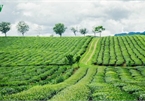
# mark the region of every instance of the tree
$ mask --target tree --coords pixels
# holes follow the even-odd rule
[[[88,34],[88,32],[86,28],[82,28],[81,30],[80,28],[80,33],[84,35],[84,37],[87,32]]]
[[[28,31],[29,31],[29,27],[24,21],[20,21],[17,26],[17,28],[18,32],[22,33],[23,37],[24,35],[24,33]]]
[[[0,31],[5,34],[5,38],[6,37],[6,33],[10,30],[10,25],[12,25],[8,22],[3,22],[1,23],[0,24]]]
[[[75,61],[78,65],[79,68],[79,62],[81,57],[79,56],[77,56],[75,60]]]
[[[100,38],[101,36],[102,31],[103,31],[106,29],[102,27],[104,26],[97,26],[96,28],[95,26],[95,31],[96,33],[100,33]]]
[[[60,35],[61,38],[62,34],[63,33],[64,33],[67,28],[67,27],[64,26],[64,24],[60,23],[56,24],[55,25],[53,28],[53,29],[55,33]]]
[[[94,28],[92,31],[94,34],[94,36],[96,36],[96,32]]]
[[[66,57],[68,64],[72,66],[72,65],[74,62],[73,55],[69,55],[71,54],[67,55]]]
[[[72,27],[71,30],[72,32],[73,30],[73,32],[76,37],[76,32],[78,32],[77,28]]]

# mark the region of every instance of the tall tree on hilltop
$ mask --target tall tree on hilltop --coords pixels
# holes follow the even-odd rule
[[[17,26],[17,28],[18,32],[22,33],[23,37],[24,35],[24,33],[28,31],[29,31],[29,27],[24,21],[20,21]]]
[[[106,29],[102,27],[104,26],[98,26],[94,28],[96,29],[94,30],[96,33],[100,33],[100,38],[101,36],[102,31],[103,31]]]
[[[86,28],[83,28],[79,30],[82,35],[83,33],[84,37],[87,32],[88,34],[88,32]]]
[[[4,22],[0,23],[0,31],[5,34],[5,38],[7,35],[6,34],[10,29],[11,24],[8,22]]]
[[[64,33],[67,28],[67,27],[64,26],[64,24],[60,23],[56,24],[55,25],[53,28],[53,29],[55,33],[60,35],[61,38],[62,34],[63,33]]]
[[[78,32],[77,28],[72,27],[71,30],[74,34],[76,37],[76,32]]]

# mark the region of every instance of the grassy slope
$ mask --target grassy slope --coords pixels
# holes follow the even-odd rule
[[[145,68],[141,67],[135,67],[137,68],[131,67],[126,68],[118,67],[95,67],[91,65],[90,64],[92,60],[91,61],[92,56],[93,58],[94,50],[98,49],[98,47],[100,43],[100,40],[98,43],[98,39],[94,38],[89,45],[89,46],[86,52],[81,59],[81,68],[73,75],[70,78],[63,82],[58,84],[52,85],[36,86],[28,90],[21,92],[20,93],[7,96],[4,97],[4,99],[8,99],[27,100],[50,100],[48,99],[55,100],[68,100],[66,101],[73,100],[122,100],[141,100],[145,99],[144,92],[145,94],[145,81]]]
[[[69,54],[71,54],[75,57],[79,55],[81,56],[85,51],[88,45],[91,40],[91,37],[64,37],[60,38],[56,37],[53,38],[49,37],[5,37],[0,37],[0,65],[3,66],[9,66],[26,65],[28,66],[33,65],[39,65],[60,64],[64,64],[65,62],[65,56]]]
[[[58,38],[38,37],[0,37],[0,79],[1,77],[0,86],[0,95],[7,95],[20,92],[21,91],[26,90],[33,86],[38,85],[53,84],[61,82],[65,80],[75,73],[77,70],[77,68],[71,68],[68,66],[48,66],[48,61],[54,62],[54,64],[63,64],[59,61],[62,61],[65,57],[65,55],[72,54],[75,56],[80,55],[82,55],[86,49],[87,45],[91,39],[90,37],[68,37]]]
[[[98,65],[113,66],[126,66],[124,65],[131,66],[141,66],[145,65],[145,36],[125,36],[121,37],[104,37],[99,40],[99,43],[97,48],[95,54],[93,61],[93,63]]]

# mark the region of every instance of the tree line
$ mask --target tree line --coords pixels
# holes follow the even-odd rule
[[[23,21],[20,21],[17,25],[16,27],[19,33],[20,32],[22,35],[23,37],[25,32],[26,33],[28,30],[29,32],[29,25]],[[53,31],[57,34],[61,36],[59,37],[61,37],[63,33],[64,33],[67,28],[68,27],[63,26],[65,25],[61,23],[57,23],[53,28]],[[5,37],[8,35],[6,34],[11,28],[11,24],[8,22],[1,22],[0,25],[0,30],[4,35],[5,33]],[[79,29],[76,27],[77,28],[73,27],[70,29],[74,34],[76,37],[76,33],[79,32],[85,36],[88,32],[87,28],[83,28]],[[101,34],[103,30],[104,32],[105,28],[102,26],[97,26],[95,27],[94,27],[92,31],[94,34],[95,37],[97,32],[98,34],[99,32],[101,38]]]
[[[24,21],[20,21],[17,25],[16,27],[17,27],[18,32],[22,33],[22,34],[24,37],[24,33],[28,31],[29,31],[29,27]],[[11,24],[8,22],[1,22],[0,25],[0,30],[4,35],[5,33],[5,37],[8,35],[6,34],[11,28]]]

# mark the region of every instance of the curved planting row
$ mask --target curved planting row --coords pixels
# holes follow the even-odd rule
[[[145,74],[145,68],[143,67],[138,67],[134,68],[130,67],[126,68],[118,67],[98,67],[97,72],[93,80],[89,86],[91,90],[92,94],[91,96],[91,100],[105,100],[109,101],[114,100],[145,100],[145,95],[144,97],[145,91],[145,77],[144,72]]]
[[[25,66],[27,67],[21,66],[23,67],[0,67],[3,68],[1,72],[0,70],[0,80],[1,78],[0,85],[0,93],[1,95],[5,95],[19,92],[27,89],[33,86],[38,85],[50,84],[54,84],[62,82],[71,76],[78,68],[72,68],[65,66],[33,66]],[[12,69],[8,71],[7,69],[11,68]]]
[[[125,68],[119,67],[92,67],[88,68],[80,68],[70,77],[64,81],[60,83],[56,84],[47,84],[42,86],[38,85],[31,88],[15,94],[9,94],[1,97],[0,99],[3,100],[46,100],[57,101],[61,100],[65,101],[80,100],[86,101],[91,100],[91,101],[98,100],[111,100],[109,101],[116,100],[145,100],[145,95],[144,97],[145,91],[145,68],[143,67],[129,67]]]
[[[89,68],[87,73],[85,77],[82,78],[79,82],[74,85],[68,87],[63,90],[57,94],[51,99],[49,100],[52,101],[76,101],[81,100],[79,101],[84,101],[88,100],[91,93],[91,92],[88,86],[86,85],[90,83],[93,78],[93,76],[94,76],[96,72],[96,68],[92,68],[94,67],[90,68]]]
[[[116,66],[114,65],[121,66],[125,66],[123,65],[132,66],[145,65],[145,50],[144,46],[145,46],[144,36],[124,36],[120,37],[104,37],[100,39],[98,46],[96,50],[96,52],[93,58],[93,64],[109,66]]]
[[[63,82],[56,84],[48,84],[43,86],[37,85],[38,86],[33,86],[33,87],[27,90],[14,94],[10,95],[6,95],[1,98],[0,99],[7,100],[46,100],[52,98],[52,96],[53,96],[57,93],[59,92],[65,88],[71,85],[75,84],[81,80],[86,74],[87,72],[87,68],[79,68],[74,74]]]
[[[0,37],[0,66],[8,66],[33,65],[40,65],[59,64],[64,64],[66,55],[70,54],[74,55],[74,59],[77,56],[81,55],[85,52],[88,45],[92,38],[93,37],[64,37],[60,38],[54,37],[56,38],[46,37],[10,37],[4,38],[6,37]]]

